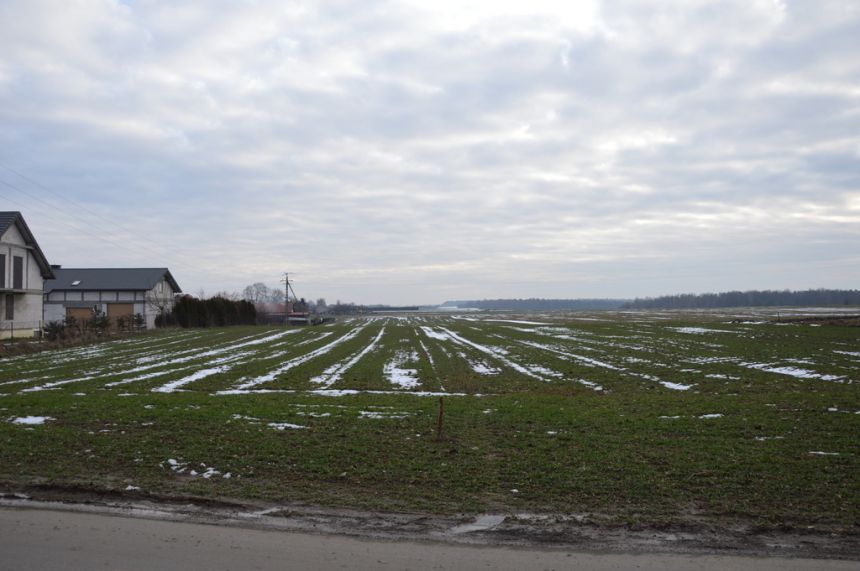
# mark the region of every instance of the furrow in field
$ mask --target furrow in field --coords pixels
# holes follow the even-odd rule
[[[424,352],[431,367],[435,376],[440,384],[440,387],[443,391],[446,390],[438,373],[435,362],[432,355],[427,347],[422,340],[419,339],[419,344]],[[426,321],[422,319],[419,321],[423,322]]]
[[[682,391],[690,389],[694,385],[685,385],[662,380],[654,376],[632,371],[624,367],[620,367],[609,363],[580,355],[561,350],[557,348],[534,342],[526,341],[520,341],[521,344],[544,350],[578,362],[587,366],[593,367],[604,368],[618,372],[625,375],[634,376],[651,382],[655,382],[669,389]]]
[[[448,396],[475,397],[482,397],[486,395],[475,393],[475,394],[456,392],[422,391],[384,390],[350,389],[319,389],[307,390],[285,389],[241,389],[238,388],[219,391],[211,394],[214,396],[229,396],[263,394],[292,394],[313,395],[333,397],[360,395],[407,395],[419,397],[444,397]]]
[[[809,370],[792,366],[774,366],[773,364],[741,362],[737,365],[744,368],[760,370],[770,373],[794,377],[804,379],[813,379],[843,383],[845,379],[844,376],[824,374]]]
[[[372,351],[377,346],[385,331],[384,325],[375,338],[363,349],[344,361],[338,362],[324,370],[321,375],[311,378],[310,381],[322,385],[324,389],[329,387],[341,379],[342,375],[360,361],[360,359]]]
[[[171,365],[179,364],[198,359],[222,354],[240,348],[263,343],[275,338],[283,336],[287,332],[280,332],[274,335],[263,334],[262,338],[257,334],[241,338],[239,343],[229,343],[223,346],[201,352],[197,349],[175,353],[184,356],[164,361],[153,362],[116,373],[112,371],[112,365],[106,366],[86,372],[80,377],[51,382],[25,389],[19,392],[34,392],[53,389],[58,387],[105,377],[116,376],[124,376]]]
[[[507,366],[529,377],[545,382],[553,380],[543,376],[524,366],[517,363],[506,357],[507,352],[500,348],[487,346],[471,341],[444,327],[439,327],[440,332],[431,330],[429,327],[422,326],[422,330],[429,336],[441,340],[448,340],[462,346],[467,346],[492,357]]]
[[[249,380],[236,386],[235,389],[240,390],[246,390],[273,380],[279,375],[312,359],[325,354],[332,350],[334,347],[354,338],[367,326],[367,321],[352,329],[342,336],[327,344],[315,350],[303,355],[297,357],[286,362],[282,365],[266,374]]]
[[[254,354],[254,350],[240,353],[223,357],[219,359],[212,361],[207,368],[199,370],[178,380],[172,381],[161,386],[153,388],[151,392],[168,393],[174,392],[180,388],[193,382],[216,374],[226,372],[243,363],[242,359]]]
[[[284,331],[273,334],[267,335],[261,338],[258,334],[241,338],[236,342],[202,352],[196,349],[176,353],[174,358],[163,361],[157,361],[153,362],[148,358],[143,362],[148,363],[119,373],[121,375],[136,373],[164,366],[180,364],[199,359],[224,354],[242,348],[267,343],[272,340],[279,338],[291,333],[291,331]]]

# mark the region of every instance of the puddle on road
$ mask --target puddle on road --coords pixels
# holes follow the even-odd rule
[[[497,526],[503,522],[507,517],[503,515],[488,515],[478,516],[474,522],[461,525],[451,528],[449,532],[456,534],[469,533],[469,532],[486,530]]]

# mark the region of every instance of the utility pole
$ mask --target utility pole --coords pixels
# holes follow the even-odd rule
[[[299,300],[295,292],[290,283],[289,275],[286,271],[284,274],[284,278],[281,282],[285,284],[285,327],[289,322],[288,313],[289,296],[290,292],[292,292],[294,299]]]
[[[289,327],[290,323],[290,314],[289,310],[290,306],[290,274],[284,271],[284,328]]]

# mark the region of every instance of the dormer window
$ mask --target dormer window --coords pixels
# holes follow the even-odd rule
[[[81,281],[80,280],[76,280],[71,283],[71,286],[76,286],[80,285]]]

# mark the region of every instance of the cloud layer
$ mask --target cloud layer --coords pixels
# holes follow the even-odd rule
[[[274,284],[285,269],[295,273],[299,295],[366,302],[429,303],[453,298],[629,296],[755,288],[856,287],[860,269],[860,6],[850,1],[624,2],[375,2],[334,1],[304,6],[276,2],[12,1],[0,5],[0,197],[4,209],[22,209],[51,261],[69,266],[169,265],[186,291],[236,290],[256,280]]]

